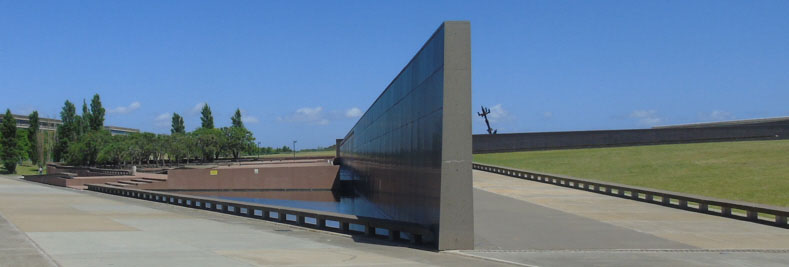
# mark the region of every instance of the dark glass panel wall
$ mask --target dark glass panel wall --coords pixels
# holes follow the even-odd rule
[[[461,117],[470,117],[470,49],[468,45],[468,22],[447,22],[440,27],[369,108],[340,144],[339,153],[343,167],[351,170],[355,180],[355,190],[374,204],[390,219],[422,224],[432,229],[438,234],[448,234],[439,232],[442,214],[451,212],[441,210],[442,202],[449,198],[442,196],[442,162],[447,159],[443,152],[447,144],[443,138],[447,134],[443,131],[447,122],[445,118],[445,99],[459,99],[445,96],[445,85],[448,79],[460,80],[460,84],[469,87],[452,91],[459,95],[462,103],[468,100],[468,107],[454,108],[452,112],[463,113]],[[446,77],[445,66],[448,47],[461,47],[458,53],[468,58],[467,62],[460,60],[460,67],[469,74],[461,77]],[[464,182],[468,180],[468,190],[461,190],[464,198],[471,199],[470,168],[471,136],[469,119],[457,122],[468,124],[468,132],[460,132],[455,134],[468,135],[468,144],[459,144],[460,148],[468,147],[468,177],[458,178]],[[448,27],[456,35],[465,34],[458,45],[451,46],[446,43],[447,37]],[[473,235],[473,226],[470,231],[462,235]],[[471,212],[471,206],[465,208]]]

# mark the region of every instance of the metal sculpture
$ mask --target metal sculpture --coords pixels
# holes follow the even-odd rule
[[[478,112],[478,116],[483,117],[484,117],[486,125],[487,125],[487,130],[488,134],[497,134],[497,129],[492,129],[488,120],[487,115],[490,114],[490,109],[483,106],[481,106],[482,112]]]

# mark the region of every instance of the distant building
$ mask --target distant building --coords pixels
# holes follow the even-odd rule
[[[61,120],[39,117],[39,130],[55,131],[59,125],[63,125]],[[113,135],[124,135],[132,133],[138,133],[141,131],[139,129],[127,128],[123,127],[111,126],[103,126]],[[30,128],[29,117],[25,115],[19,115],[13,114],[13,116],[16,120],[17,128]],[[2,117],[0,117],[0,122],[2,122]]]

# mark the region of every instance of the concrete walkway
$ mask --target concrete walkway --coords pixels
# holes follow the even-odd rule
[[[789,230],[742,221],[692,212],[531,181],[474,170],[476,250],[458,252],[464,254],[510,261],[528,265],[549,266],[664,266],[668,265],[687,266],[786,266],[789,261]]]
[[[784,266],[789,260],[789,230],[680,210],[483,172],[474,171],[474,181],[476,250],[433,252],[402,247],[381,241],[314,231],[248,218],[92,192],[49,186],[20,180],[7,176],[0,176],[0,266],[45,266],[55,264],[65,266],[194,266],[261,266],[280,265],[311,266],[398,266],[421,265],[454,266],[486,266],[507,264],[533,266]]]
[[[242,217],[140,200],[46,185],[23,181],[7,176],[0,176],[0,213],[10,224],[0,224],[0,245],[13,247],[0,247],[0,266],[46,266],[50,261],[63,266],[276,266],[408,266],[423,265],[446,266],[469,266],[502,265],[491,261],[448,253],[439,253],[396,246],[367,239],[313,231]],[[37,251],[36,245],[44,251]]]

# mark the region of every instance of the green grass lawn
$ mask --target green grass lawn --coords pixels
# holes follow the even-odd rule
[[[473,155],[475,162],[591,179],[726,199],[737,200],[781,206],[789,206],[789,140],[777,141],[753,141],[663,145],[583,149],[539,151],[484,154]]]
[[[21,175],[37,175],[38,173],[38,166],[34,166],[30,161],[27,161],[20,165],[17,165],[16,170],[16,174]],[[7,170],[0,164],[0,174],[9,174]],[[46,172],[46,168],[43,168],[44,175]]]

